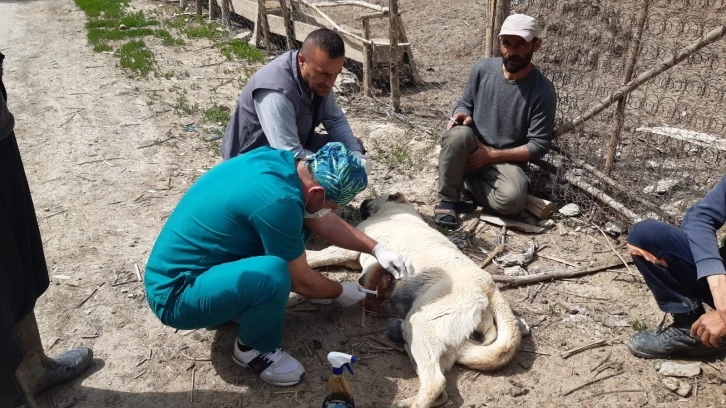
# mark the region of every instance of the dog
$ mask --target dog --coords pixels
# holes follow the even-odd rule
[[[386,332],[390,340],[403,343],[418,375],[420,383],[418,394],[410,399],[395,401],[391,407],[427,408],[442,405],[447,402],[445,373],[457,362],[470,368],[483,371],[498,369],[511,361],[520,345],[521,335],[516,319],[508,303],[496,286],[489,274],[481,269],[442,234],[428,225],[401,192],[362,202],[360,210],[363,220],[356,228],[393,251],[409,256],[415,268],[413,275],[397,281],[379,265],[373,256],[331,246],[321,251],[307,251],[308,264],[313,268],[337,265],[363,270],[359,281],[363,287],[380,291],[377,299],[368,297],[363,305],[368,309],[383,309],[389,316]]]

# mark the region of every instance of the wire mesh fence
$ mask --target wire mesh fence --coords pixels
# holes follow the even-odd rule
[[[616,103],[555,139],[556,150],[531,168],[531,188],[534,193],[561,202],[575,202],[583,211],[627,225],[642,217],[655,217],[678,223],[685,209],[708,190],[724,173],[726,156],[726,44],[721,35],[715,41],[686,54],[686,58],[628,93],[618,107]],[[279,49],[298,48],[306,34],[321,25],[336,29],[345,39],[351,83],[358,82],[342,96],[344,103],[366,115],[397,118],[417,125],[416,129],[438,138],[445,125],[474,63],[486,54],[486,38],[494,38],[493,52],[497,54],[496,33],[486,31],[504,18],[492,13],[493,4],[480,0],[381,0],[361,1],[281,0],[273,3],[260,0],[218,0],[233,13],[258,23],[253,26],[258,44]],[[506,13],[526,13],[538,19],[544,43],[532,62],[555,84],[558,96],[557,123],[559,127],[583,115],[614,94],[630,78],[626,75],[629,51],[636,45],[631,63],[633,78],[657,66],[726,23],[726,0],[587,0],[498,0],[506,2]],[[260,19],[258,10],[264,10],[265,19]]]

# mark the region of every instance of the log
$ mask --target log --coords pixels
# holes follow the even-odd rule
[[[631,39],[628,55],[625,65],[622,84],[626,84],[631,82],[641,41],[642,32],[648,15],[649,0],[643,0],[643,3],[639,11]],[[620,134],[623,126],[626,98],[623,98],[618,101],[612,130],[608,146],[606,160],[604,167],[604,173],[610,176],[614,163],[616,149],[620,139]]]
[[[616,200],[599,189],[582,180],[581,178],[567,175],[563,175],[562,177],[571,184],[579,188],[590,195],[594,198],[621,214],[635,223],[643,219],[643,217],[635,213]]]
[[[506,219],[495,216],[489,215],[481,215],[480,218],[483,221],[499,226],[504,226],[508,228],[516,229],[524,232],[533,233],[541,233],[545,231],[545,228],[540,227],[516,221]]]
[[[673,67],[708,45],[720,39],[726,35],[726,26],[719,26],[701,38],[690,45],[682,49],[674,56],[660,62],[656,67],[641,74],[632,81],[618,89],[615,93],[601,100],[600,103],[585,113],[555,130],[555,138],[573,130],[578,126],[595,116],[633,91],[646,82]]]
[[[553,280],[571,278],[593,273],[623,265],[620,259],[615,258],[601,264],[590,267],[583,267],[569,270],[565,270],[549,273],[524,276],[515,276],[491,275],[494,282],[516,286]],[[632,260],[628,260],[628,263],[632,263]]]
[[[344,0],[346,1],[323,2],[315,2],[316,6],[321,7],[347,6],[358,6],[375,10],[384,13],[388,12],[388,8],[381,6],[361,1],[351,0]]]
[[[265,4],[265,0],[258,0],[258,18],[260,22],[260,26],[262,30],[264,36],[265,48],[268,52],[271,51],[271,42],[270,31]]]
[[[292,50],[296,48],[295,34],[294,29],[294,22],[291,16],[291,13],[287,3],[290,0],[280,0],[280,6],[284,22],[286,35],[286,45],[288,50]]]
[[[381,18],[385,18],[389,17],[389,13],[390,12],[386,11],[385,12],[373,13],[369,14],[365,14],[359,17],[360,20],[365,20]]]
[[[496,4],[496,0],[487,0],[487,14],[485,19],[487,23],[485,34],[485,57],[490,58],[493,56],[492,53],[494,34],[495,16]]]
[[[327,15],[320,10],[317,6],[309,1],[305,0],[299,0],[300,2],[313,9],[322,17],[330,23],[334,28],[339,33],[355,39],[359,41],[363,44],[368,44],[373,45],[373,42],[371,40],[367,40],[346,30],[342,28],[336,23]]]
[[[398,29],[396,28],[398,12],[398,0],[389,0],[390,19],[389,30],[390,60],[390,86],[391,104],[394,112],[400,112],[400,72],[401,48],[399,45]]]
[[[368,44],[363,44],[363,88],[364,94],[367,98],[371,96],[372,83],[372,74],[371,76],[372,64],[371,60],[372,52],[372,46]],[[363,36],[367,41],[370,37],[370,22],[367,18],[362,20],[363,30]]]
[[[538,219],[543,220],[547,219],[550,217],[556,206],[553,202],[529,195],[527,195],[526,210],[535,215]]]
[[[209,20],[210,22],[213,21],[216,16],[216,0],[209,0]]]

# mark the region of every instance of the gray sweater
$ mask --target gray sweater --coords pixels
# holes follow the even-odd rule
[[[474,65],[461,96],[454,106],[454,113],[464,113],[472,117],[473,121],[472,127],[479,138],[485,145],[497,149],[508,149],[526,145],[532,159],[543,157],[550,149],[554,128],[556,105],[556,95],[554,85],[535,68],[525,77],[515,81],[506,79],[502,71],[502,58],[497,58],[481,59]]]

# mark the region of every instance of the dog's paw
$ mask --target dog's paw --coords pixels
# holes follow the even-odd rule
[[[432,407],[437,407],[444,406],[448,401],[449,400],[448,395],[445,390],[443,391],[442,391],[434,402]]]

